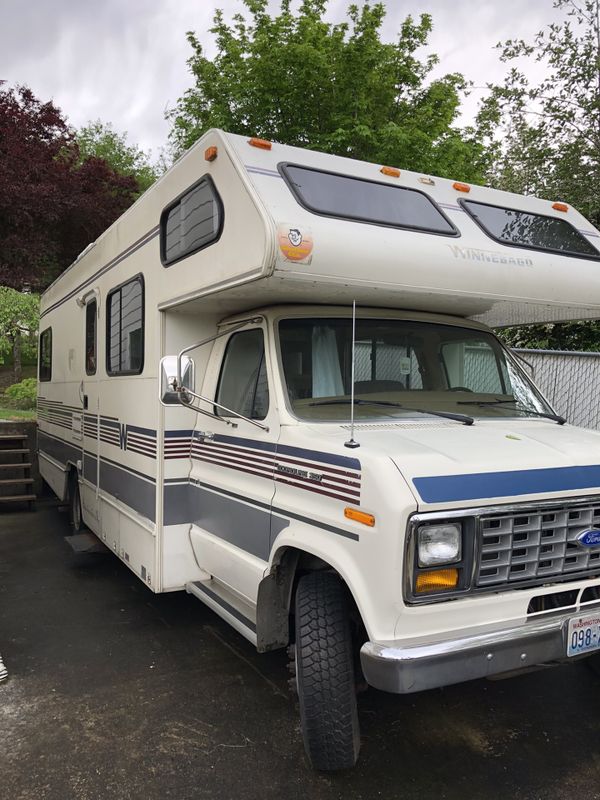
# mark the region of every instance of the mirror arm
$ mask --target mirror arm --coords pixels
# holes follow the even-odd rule
[[[188,346],[180,351],[177,357],[177,387],[182,386],[181,360],[184,355],[193,350],[216,340],[237,330],[249,324],[256,324],[262,321],[262,316],[257,316],[241,321],[232,327],[227,327],[227,329],[219,332],[207,338]]]
[[[184,399],[185,395],[189,395],[199,400],[210,404],[231,414],[235,417],[243,420],[267,432],[269,431],[269,427],[257,421],[247,417],[215,401],[198,394],[188,389],[184,389],[177,386],[176,390],[180,397],[180,402],[185,406],[200,413],[207,415],[217,420],[224,422],[233,427],[237,427],[237,424],[227,419],[211,413],[189,403]]]

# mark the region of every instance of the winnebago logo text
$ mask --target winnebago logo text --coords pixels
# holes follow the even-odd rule
[[[460,259],[473,261],[494,263],[511,264],[522,266],[533,266],[533,260],[529,258],[518,258],[505,255],[496,251],[491,251],[474,248],[465,248],[454,245],[448,245],[452,253],[456,259]]]

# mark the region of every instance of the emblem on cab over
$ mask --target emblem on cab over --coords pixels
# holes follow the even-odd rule
[[[575,541],[581,546],[586,548],[599,547],[600,545],[600,529],[587,529],[582,531],[575,537]]]

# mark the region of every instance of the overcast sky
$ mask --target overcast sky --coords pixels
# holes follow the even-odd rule
[[[75,127],[95,119],[110,121],[118,132],[128,132],[129,140],[156,154],[167,141],[169,126],[163,115],[192,83],[185,61],[192,54],[185,37],[186,31],[193,30],[206,47],[207,55],[215,54],[209,30],[215,7],[223,8],[227,18],[244,7],[240,0],[128,0],[0,0],[0,79],[29,86],[40,100],[53,99]],[[440,55],[439,73],[460,71],[478,87],[501,79],[505,71],[493,46],[500,40],[515,37],[528,38],[558,16],[548,0],[387,0],[387,13],[382,38],[393,41],[405,16],[431,13],[434,27],[429,50]],[[343,20],[350,0],[330,0],[328,17],[335,22]],[[465,106],[463,121],[471,120],[484,90],[476,87]],[[275,0],[270,6],[276,11],[280,4]]]

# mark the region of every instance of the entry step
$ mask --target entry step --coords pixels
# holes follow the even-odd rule
[[[0,463],[0,470],[17,469],[29,469],[33,465],[29,462],[21,462],[19,463]]]
[[[103,554],[111,552],[92,532],[83,532],[69,536],[64,536],[65,540],[76,554]]]
[[[13,440],[24,440],[28,438],[26,434],[20,434],[14,433],[16,434],[0,434],[0,441]]]
[[[13,478],[9,479],[0,479],[0,486],[17,485],[28,485],[33,484],[34,480],[31,478]]]

